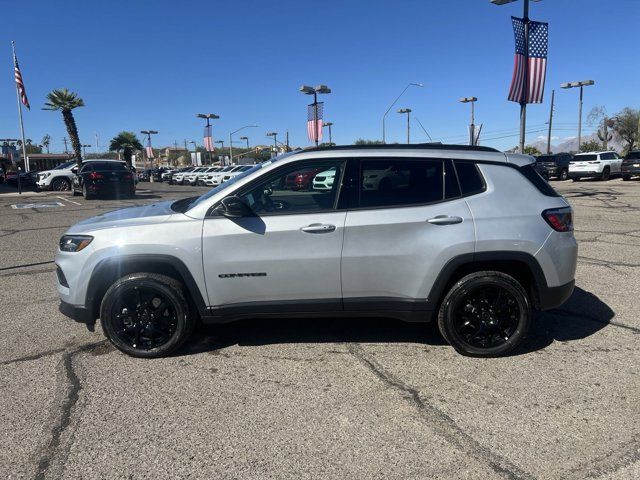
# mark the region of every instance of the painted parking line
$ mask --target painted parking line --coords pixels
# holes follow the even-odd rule
[[[49,208],[53,208],[62,207],[66,205],[60,202],[42,202],[40,203],[25,203],[13,204],[10,206],[14,209],[32,209]]]
[[[72,203],[76,205],[82,205],[82,204],[73,200],[59,196],[56,197],[59,198],[62,200]]]

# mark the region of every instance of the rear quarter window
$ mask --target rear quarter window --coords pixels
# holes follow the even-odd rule
[[[458,178],[462,195],[471,195],[482,192],[484,191],[486,186],[483,178],[476,165],[470,162],[456,161],[454,163]]]
[[[533,164],[529,164],[522,167],[519,167],[519,171],[543,194],[547,196],[556,197],[560,196],[549,184],[535,169]]]

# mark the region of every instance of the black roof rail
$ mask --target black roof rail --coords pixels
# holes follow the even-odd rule
[[[500,151],[494,148],[485,146],[476,146],[453,144],[444,144],[435,142],[433,143],[401,144],[379,144],[357,145],[345,145],[323,146],[303,148],[304,152],[316,151],[349,150],[387,149],[391,150],[395,149],[440,150],[475,151],[480,152],[496,152],[500,153]]]

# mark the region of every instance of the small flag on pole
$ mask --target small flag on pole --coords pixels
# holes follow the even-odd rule
[[[308,136],[309,140],[314,142],[322,140],[323,112],[323,101],[318,103],[308,105],[308,117],[307,126]]]
[[[13,54],[14,58],[14,73],[16,85],[18,90],[21,102],[30,110],[30,105],[27,97],[25,88],[24,84],[18,63],[17,57],[14,50]]]
[[[151,138],[149,137],[147,141],[146,151],[147,157],[148,159],[152,159],[155,158],[154,155],[153,149],[151,143]]]
[[[520,103],[542,103],[544,90],[547,61],[548,39],[548,23],[529,21],[528,68],[525,68],[525,30],[523,18],[512,17],[515,40],[515,47],[514,67],[508,100]]]
[[[208,125],[204,127],[204,146],[206,151],[209,152],[213,152],[214,150],[214,144],[212,136],[212,125]]]

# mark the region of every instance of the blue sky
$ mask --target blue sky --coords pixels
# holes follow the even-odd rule
[[[25,113],[26,136],[38,142],[46,132],[53,137],[52,150],[61,151],[66,132],[59,114],[41,110],[47,91],[64,86],[80,94],[87,106],[75,111],[82,143],[93,143],[96,132],[103,146],[120,130],[159,130],[153,144],[159,146],[192,139],[202,144],[202,122],[194,117],[197,112],[219,113],[213,136],[227,140],[230,131],[255,122],[259,127],[246,130],[252,144],[269,142],[266,131],[289,132],[292,145],[306,146],[306,97],[296,90],[302,84],[328,84],[334,92],[325,96],[325,118],[334,122],[333,141],[351,144],[356,138],[381,138],[381,117],[388,106],[408,82],[424,82],[425,88],[410,88],[396,107],[410,107],[434,139],[464,144],[470,108],[456,101],[463,96],[477,96],[476,123],[483,123],[483,144],[507,149],[517,144],[519,106],[506,100],[513,62],[513,37],[509,16],[521,14],[522,1],[498,7],[486,0],[360,1],[173,1],[41,1],[2,2],[6,74],[0,78],[0,100],[4,107],[0,122],[1,137],[17,137],[18,131],[9,41],[16,40],[21,67],[32,109]],[[640,106],[638,42],[639,0],[546,0],[531,4],[531,19],[550,22],[549,61],[544,105],[529,105],[527,142],[534,141],[547,121],[551,88],[556,88],[555,137],[576,135],[578,91],[558,89],[560,82],[594,78],[596,85],[585,90],[585,115],[595,105],[604,105],[611,114],[626,106]],[[387,120],[387,141],[405,141],[405,122],[393,109]],[[412,141],[428,141],[418,124],[412,123]]]

